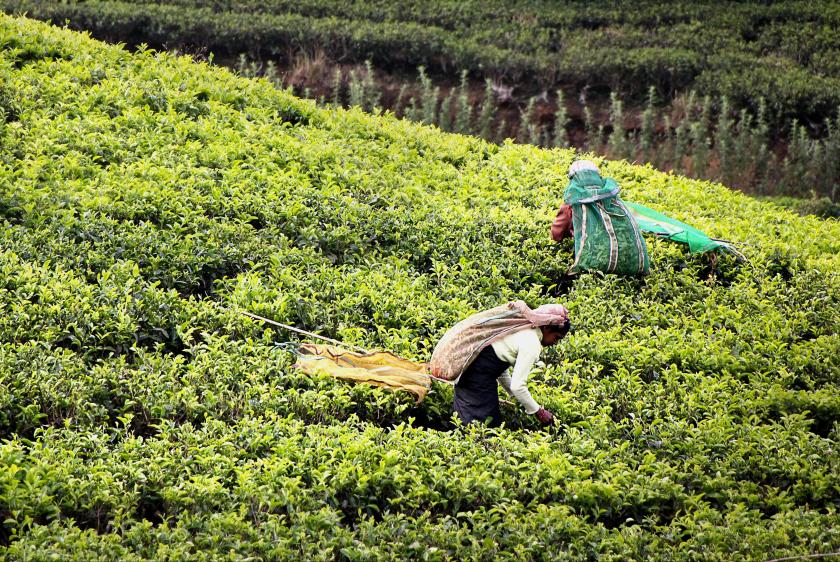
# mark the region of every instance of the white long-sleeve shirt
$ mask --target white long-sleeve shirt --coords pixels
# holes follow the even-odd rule
[[[513,371],[509,369],[497,379],[505,390],[523,406],[527,414],[534,414],[540,409],[540,405],[532,398],[527,386],[527,381],[533,366],[539,357],[542,350],[542,332],[540,328],[535,328],[518,331],[508,335],[491,344],[494,351],[501,360],[513,366]]]

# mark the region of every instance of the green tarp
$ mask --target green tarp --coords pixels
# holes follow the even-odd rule
[[[630,211],[642,231],[652,233],[670,240],[687,244],[691,253],[700,253],[722,249],[729,251],[734,251],[730,245],[721,241],[712,239],[699,230],[640,204],[629,202],[624,203]]]

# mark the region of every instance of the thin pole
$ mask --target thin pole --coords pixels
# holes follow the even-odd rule
[[[250,318],[274,325],[290,331],[311,337],[321,339],[340,346],[354,349],[363,353],[371,353],[360,346],[349,344],[324,336],[288,325],[277,322],[243,310],[238,310],[239,313]]]
[[[767,560],[764,562],[778,562],[794,560],[799,560],[840,556],[840,551],[836,552],[811,554],[805,555],[797,555]]]

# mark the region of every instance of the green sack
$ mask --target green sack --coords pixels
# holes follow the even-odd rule
[[[573,273],[595,270],[610,273],[629,275],[646,275],[649,271],[649,259],[645,242],[633,216],[618,196],[620,188],[612,178],[602,178],[597,172],[590,170],[580,170],[573,175],[564,193],[564,203],[571,205],[573,218],[575,261],[569,271]]]

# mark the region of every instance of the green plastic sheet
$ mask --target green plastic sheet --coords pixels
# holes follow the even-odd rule
[[[630,202],[624,202],[634,217],[641,231],[652,233],[670,240],[687,244],[691,253],[702,253],[711,251],[722,250],[732,251],[731,246],[725,242],[712,239],[701,231],[697,229],[654,210],[639,204]]]

